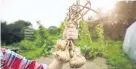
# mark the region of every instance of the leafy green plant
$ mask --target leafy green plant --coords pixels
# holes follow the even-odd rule
[[[76,44],[81,47],[81,50],[83,54],[84,54],[87,59],[89,59],[94,58],[98,56],[102,56],[106,54],[105,50],[105,46],[104,48],[105,45],[104,42],[103,30],[100,24],[95,27],[97,35],[98,35],[98,37],[97,41],[92,41],[91,36],[90,32],[91,34],[91,32],[88,31],[88,28],[86,22],[82,21],[80,21],[79,26],[79,38],[76,43]]]
[[[26,40],[22,40],[19,44],[19,48],[23,50],[33,50],[35,47],[34,43],[30,41]]]
[[[79,39],[76,44],[80,46],[81,48],[81,50],[84,55],[87,59],[92,59],[99,56],[99,57],[103,57],[107,59],[107,64],[112,66],[111,67],[110,69],[134,69],[136,68],[134,64],[128,57],[125,53],[124,55],[124,53],[121,46],[122,46],[122,41],[116,41],[108,40],[104,40],[104,33],[103,28],[101,24],[96,25],[95,29],[96,31],[97,37],[98,37],[96,41],[92,41],[93,40],[89,39],[90,37],[86,35],[88,35],[92,32],[88,33],[87,33],[88,31],[86,26],[84,22],[80,22],[79,30],[80,28],[79,32],[80,36],[79,34]],[[91,42],[89,44],[88,42],[91,40]]]
[[[108,64],[112,66],[111,68],[114,69],[133,69],[133,64],[129,57],[124,53],[121,46],[122,46],[122,41],[108,41],[106,42],[107,46],[106,51],[107,49],[107,54],[105,58],[108,60]]]
[[[98,38],[98,40],[97,40],[100,44],[104,44],[104,33],[103,29],[102,24],[98,24],[98,26],[97,24],[95,28]]]
[[[22,53],[19,53],[23,56],[24,56],[29,59],[34,59],[38,57],[42,56],[43,52],[43,48],[35,48],[37,49],[27,51]]]
[[[79,32],[79,37],[77,41],[77,43],[80,43],[79,45],[81,46],[84,45],[90,46],[92,42],[91,36],[89,35],[91,35],[89,31],[88,30],[87,23],[86,22],[81,20],[79,23],[79,30],[78,28]],[[81,45],[80,41],[81,43],[82,41],[82,45]]]

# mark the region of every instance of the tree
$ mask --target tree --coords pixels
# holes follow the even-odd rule
[[[8,36],[7,38],[8,34],[7,22],[1,22],[1,38],[2,44],[5,44],[8,39]]]
[[[29,27],[31,24],[32,23],[21,20],[17,20],[19,21],[16,21],[13,23],[7,25],[6,22],[1,22],[1,29],[2,31],[1,32],[2,36],[1,34],[2,40],[2,45],[3,43],[7,44],[11,44],[12,43],[22,41],[20,40],[24,39],[24,29]]]
[[[52,26],[47,29],[49,34],[58,34],[60,31],[60,29],[55,26]]]

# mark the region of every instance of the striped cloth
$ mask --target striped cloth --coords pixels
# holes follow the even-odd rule
[[[0,65],[2,69],[48,69],[48,66],[45,64],[39,64],[35,61],[31,60],[28,60],[16,53],[8,49],[2,48],[0,51],[0,57],[1,63],[0,61],[1,64]]]

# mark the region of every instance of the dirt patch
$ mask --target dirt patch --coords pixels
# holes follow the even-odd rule
[[[106,65],[106,59],[98,57],[93,60],[88,60],[85,64],[85,65],[80,68],[77,69],[108,69],[108,65]],[[50,64],[53,59],[53,57],[39,57],[41,58],[36,59],[37,62],[42,63]],[[64,65],[63,68],[64,69],[71,69],[73,68],[69,68],[69,67],[68,63]]]

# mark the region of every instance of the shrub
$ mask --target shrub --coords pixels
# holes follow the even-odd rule
[[[35,46],[33,42],[31,41],[26,40],[22,40],[19,44],[20,49],[25,50],[31,50],[35,49]]]
[[[107,49],[107,55],[104,57],[107,58],[108,64],[110,64],[112,67],[112,69],[133,69],[134,67],[132,66],[134,66],[131,60],[130,61],[130,57],[129,59],[128,56],[123,52],[122,47],[122,41],[108,41],[106,42],[107,46],[106,51]]]
[[[23,55],[21,56],[24,56],[29,59],[34,59],[43,55],[43,48],[35,48],[37,49],[27,51],[19,54]]]

